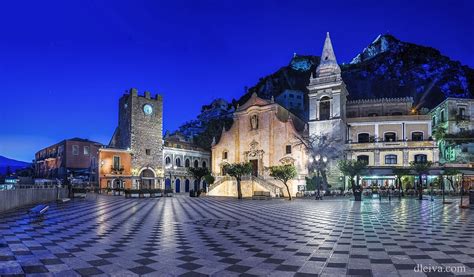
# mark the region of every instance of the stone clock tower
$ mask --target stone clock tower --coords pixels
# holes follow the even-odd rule
[[[140,183],[141,187],[154,187],[159,181],[163,174],[163,157],[162,153],[163,149],[162,124],[162,97],[159,95],[152,97],[150,92],[146,91],[143,96],[138,94],[137,90],[132,88],[119,99],[119,123],[110,143],[110,147],[129,150],[131,155],[131,166],[132,178],[134,178],[134,185]]]

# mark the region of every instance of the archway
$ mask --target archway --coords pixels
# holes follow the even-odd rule
[[[171,179],[167,178],[165,181],[165,190],[171,190]]]
[[[195,191],[199,190],[199,184],[198,180],[194,180],[194,191]]]
[[[190,187],[190,183],[189,179],[186,179],[185,182],[185,192],[189,192]]]
[[[180,179],[176,179],[175,182],[175,191],[176,193],[180,193]]]
[[[141,182],[141,189],[150,189],[154,188],[155,182],[155,176],[154,172],[150,169],[145,169],[141,172],[140,176]]]

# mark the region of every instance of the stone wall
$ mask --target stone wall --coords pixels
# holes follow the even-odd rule
[[[58,192],[56,188],[47,188],[45,189],[28,189],[6,190],[0,191],[0,212],[2,212],[27,205],[43,203],[57,200],[57,194]],[[67,188],[59,188],[59,197],[63,198],[67,197],[68,193]]]

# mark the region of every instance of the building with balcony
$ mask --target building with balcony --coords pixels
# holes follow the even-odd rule
[[[179,133],[173,133],[175,134],[165,136],[164,141],[163,155],[164,163],[164,180],[165,188],[173,191],[176,193],[187,193],[191,190],[197,190],[201,189],[206,190],[207,186],[206,182],[203,180],[199,183],[192,175],[188,173],[188,168],[192,167],[196,168],[199,167],[210,168],[210,152],[196,146],[183,135]]]
[[[438,137],[438,145],[440,153],[440,163],[454,166],[463,166],[474,167],[474,99],[447,98],[430,112],[432,123],[433,136]]]
[[[399,167],[408,167],[411,161],[421,162],[428,161],[438,163],[438,150],[432,136],[431,117],[421,112],[414,107],[413,99],[409,97],[373,99],[360,99],[346,100],[350,95],[342,78],[340,68],[337,62],[329,35],[327,34],[322,53],[320,64],[311,78],[308,86],[309,110],[309,136],[325,136],[330,137],[344,145],[344,154],[342,158],[365,161],[369,168],[367,175],[362,177],[362,182],[368,182],[363,180],[372,179],[370,183],[381,185],[390,185],[394,183],[395,177],[392,169]],[[339,171],[334,161],[330,161],[327,168],[329,182],[335,187],[342,186],[337,180],[342,180],[342,175]]]
[[[82,183],[97,183],[98,180],[97,171],[98,152],[102,144],[87,139],[77,138],[67,139],[55,144],[42,149],[36,152],[34,163],[35,178],[39,179],[60,180],[63,184],[67,181]]]

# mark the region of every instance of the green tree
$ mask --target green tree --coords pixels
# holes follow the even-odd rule
[[[410,161],[410,168],[417,174],[419,178],[418,187],[419,200],[423,200],[423,194],[422,196],[423,190],[422,179],[422,175],[430,173],[429,172],[429,171],[433,164],[431,161],[421,162],[412,161],[411,163]]]
[[[294,165],[288,164],[285,165],[273,166],[269,168],[270,170],[270,176],[274,177],[276,179],[281,181],[285,186],[286,187],[289,198],[289,200],[293,200],[289,189],[288,182],[289,181],[293,179],[297,176],[297,171]]]
[[[344,143],[341,140],[325,134],[321,135],[315,135],[300,137],[295,137],[305,148],[308,152],[308,156],[314,161],[309,164],[309,172],[314,172],[318,171],[321,175],[321,180],[323,184],[329,187],[327,176],[326,172],[328,167],[330,167],[331,162],[339,159],[343,152]],[[318,155],[321,159],[326,156],[328,162],[315,162],[315,159]]]
[[[397,184],[399,189],[399,197],[401,197],[403,191],[402,188],[402,177],[407,176],[409,176],[411,173],[410,169],[401,167],[402,168],[394,168],[393,170],[393,174],[396,175]]]
[[[349,178],[354,195],[356,196],[356,194],[361,193],[361,188],[358,181],[360,174],[367,169],[367,163],[363,161],[349,160],[340,160],[338,163],[338,167],[341,172],[345,175],[349,177]],[[357,178],[357,184],[354,179],[354,178]]]
[[[189,167],[188,169],[188,173],[192,175],[198,182],[198,187],[201,182],[202,178],[203,178],[208,175],[210,175],[210,172],[208,168],[204,167]]]
[[[248,175],[252,172],[252,167],[251,163],[236,163],[232,164],[228,164],[224,165],[224,172],[228,175],[235,178],[237,182],[237,187],[238,199],[242,199],[241,181],[243,176]]]
[[[210,174],[209,174],[207,175],[206,175],[203,177],[206,183],[209,185],[213,184],[215,181],[215,177]]]

